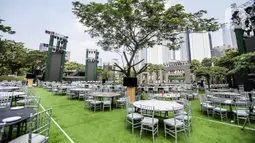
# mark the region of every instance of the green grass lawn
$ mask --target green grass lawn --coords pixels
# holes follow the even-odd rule
[[[151,143],[152,141],[151,133],[144,134],[140,140],[139,129],[135,130],[134,136],[131,132],[131,128],[126,129],[125,124],[125,109],[114,109],[113,111],[97,112],[95,113],[88,110],[84,110],[84,102],[75,100],[68,100],[66,96],[52,96],[50,92],[48,92],[43,89],[39,88],[35,88],[37,96],[41,97],[41,103],[46,109],[52,106],[53,110],[53,117],[68,135],[77,143]],[[255,143],[255,131],[247,130],[242,131],[239,127],[235,127],[228,125],[221,124],[209,121],[208,119],[214,120],[214,119],[201,114],[199,106],[199,101],[192,101],[193,129],[190,136],[188,138],[189,143]],[[68,143],[69,141],[53,122],[51,122],[50,138],[50,142],[55,143]],[[162,119],[159,128],[160,128],[159,135],[155,137],[157,143],[165,143],[174,142],[174,140],[170,135],[165,140],[163,128]],[[178,138],[178,142],[185,142],[184,138],[181,134]],[[225,123],[231,123],[228,119]],[[254,125],[249,125],[250,127],[254,127]]]

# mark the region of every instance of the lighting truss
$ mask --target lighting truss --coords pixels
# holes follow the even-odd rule
[[[55,32],[47,30],[45,30],[45,33],[51,35],[55,36],[53,37],[59,40],[66,40],[70,37],[66,36],[65,36],[61,34],[59,34]]]

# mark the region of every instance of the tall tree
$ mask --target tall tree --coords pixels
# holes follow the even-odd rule
[[[26,67],[30,68],[29,69],[28,72],[33,73],[34,73],[34,70],[40,70],[44,67],[47,57],[47,52],[38,50],[29,50],[31,49],[27,50],[27,58]]]
[[[201,66],[204,67],[211,67],[212,65],[212,60],[211,59],[206,57],[206,58],[203,59],[201,63]]]
[[[64,70],[85,70],[85,65],[74,62],[65,62],[64,68],[66,69]]]
[[[144,48],[152,48],[158,45],[165,46],[171,49],[175,50],[179,49],[179,45],[182,41],[181,37],[178,36],[186,27],[189,24],[190,29],[196,31],[214,31],[218,30],[218,23],[214,18],[208,19],[202,17],[207,12],[203,10],[193,14],[186,13],[182,5],[178,4],[167,9],[165,7],[166,0],[146,0],[142,1],[138,0],[110,0],[105,4],[93,2],[89,4],[83,4],[77,1],[73,3],[73,12],[79,19],[79,21],[87,27],[85,31],[89,33],[92,38],[98,38],[97,44],[102,47],[106,51],[112,51],[116,49],[124,49],[123,55],[126,62],[127,67],[126,69],[115,63],[115,66],[119,69],[115,71],[122,72],[126,77],[130,77],[133,68],[135,77],[147,69],[147,63],[138,72],[134,67],[143,61],[143,60],[136,63],[133,62],[135,55]]]
[[[250,68],[255,68],[255,52],[251,52],[249,53],[243,54],[234,58],[235,62],[234,63],[235,67],[232,72],[236,73],[241,71],[248,70],[249,73],[250,71],[249,72]]]
[[[198,68],[195,72],[195,76],[198,77],[204,77],[206,80],[209,90],[210,90],[210,86],[211,72],[210,67],[202,67]]]
[[[195,71],[199,68],[201,64],[200,61],[199,61],[195,59],[194,58],[191,62],[190,67],[191,73],[195,73]]]

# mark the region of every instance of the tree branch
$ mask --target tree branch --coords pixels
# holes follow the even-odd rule
[[[147,66],[148,67],[146,63],[140,70],[141,71],[137,72],[137,76],[138,75],[147,70]]]
[[[134,71],[135,77],[137,76],[137,71],[136,73],[135,67],[132,67]]]
[[[125,60],[126,60],[128,66],[129,62],[127,58],[127,56],[125,52],[123,52]]]
[[[142,60],[135,64],[130,67],[133,67],[139,64],[145,60],[143,58]]]
[[[120,69],[120,73],[121,72],[127,76],[127,75],[126,71],[122,68],[116,63],[114,63],[114,66]]]

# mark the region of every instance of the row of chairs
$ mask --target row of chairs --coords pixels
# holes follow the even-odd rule
[[[155,118],[155,108],[152,106],[140,106],[140,110],[136,111],[136,109],[133,105],[133,104],[127,101],[126,104],[126,128],[130,124],[132,128],[132,133],[133,135],[136,128],[140,128],[140,137],[142,136],[143,132],[144,131],[148,131],[152,132],[153,143],[155,141],[154,136],[159,133],[159,119]],[[165,119],[163,122],[164,122],[164,126],[165,138],[169,135],[175,138],[175,142],[177,142],[177,133],[181,133],[185,135],[186,141],[187,142],[186,130],[190,133],[192,127],[191,104],[187,102],[182,109],[174,109],[174,118]],[[187,112],[184,111],[184,107],[185,109]]]
[[[228,112],[227,110],[222,103],[224,101],[228,99],[222,98],[213,98],[209,100],[208,99],[206,96],[204,96],[200,98],[200,106],[201,112],[206,113],[209,118],[210,115],[214,116],[212,117],[219,116],[222,122],[225,117],[227,120],[228,116]],[[250,122],[248,117],[249,115],[249,108],[248,101],[246,100],[236,99],[235,101],[231,101],[234,103],[230,103],[231,105],[233,104],[234,109],[232,110],[234,118],[238,125],[239,125],[239,121],[240,119],[245,120],[248,118],[248,122]],[[253,105],[255,104],[253,103],[252,103]]]

